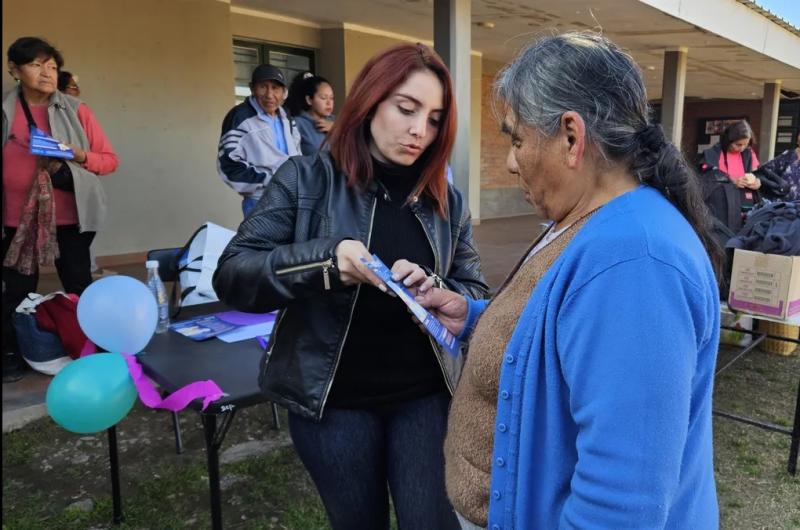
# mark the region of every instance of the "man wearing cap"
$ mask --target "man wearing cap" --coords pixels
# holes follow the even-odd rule
[[[243,197],[242,208],[245,216],[254,207],[275,171],[291,156],[300,155],[300,135],[297,128],[281,106],[287,94],[286,83],[283,73],[276,67],[262,63],[253,72],[250,85],[251,95],[243,102],[232,108],[224,118],[218,150],[217,169],[223,180]]]

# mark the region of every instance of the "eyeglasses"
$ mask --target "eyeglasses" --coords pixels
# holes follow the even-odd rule
[[[73,89],[74,90],[79,89],[79,86],[76,84],[69,84],[68,86],[67,84],[65,88],[69,89]]]

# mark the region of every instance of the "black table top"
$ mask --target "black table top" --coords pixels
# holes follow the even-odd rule
[[[190,383],[200,380],[213,380],[227,395],[209,405],[204,413],[218,413],[235,408],[245,407],[266,401],[259,391],[258,380],[259,366],[263,352],[255,338],[229,344],[215,338],[197,342],[169,329],[166,333],[155,334],[143,352],[137,356],[145,374],[161,386],[163,390],[170,393]],[[176,321],[219,312],[227,309],[222,303],[184,307]],[[201,411],[202,400],[193,400],[189,407]]]

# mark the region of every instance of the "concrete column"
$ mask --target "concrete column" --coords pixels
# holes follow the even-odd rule
[[[684,46],[676,49],[669,49],[665,51],[664,60],[662,91],[661,123],[667,138],[680,149],[682,136],[687,56],[688,50]]]
[[[780,98],[781,80],[777,80],[773,82],[768,82],[764,84],[761,118],[760,134],[758,140],[759,151],[758,156],[762,164],[773,158],[775,149]]]
[[[338,105],[342,106],[349,87],[346,86],[346,65],[345,30],[340,27],[335,28],[326,28],[321,30],[321,46],[317,68],[320,75],[328,79],[332,84],[335,96],[338,101]]]
[[[480,178],[478,174],[472,175],[470,171],[471,76],[470,72],[471,32],[471,0],[434,0],[434,48],[443,59],[449,68],[453,81],[455,99],[458,112],[456,140],[451,160],[455,186],[460,190],[470,205],[478,198],[470,196],[470,180]],[[479,130],[474,134],[480,134]]]

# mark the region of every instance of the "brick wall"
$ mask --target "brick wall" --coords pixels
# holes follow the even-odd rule
[[[481,189],[512,187],[516,188],[517,184],[516,179],[509,174],[506,168],[506,157],[509,146],[509,139],[501,134],[499,124],[492,111],[491,96],[491,87],[494,75],[482,75],[481,86],[481,148],[480,157],[481,179]]]
[[[746,117],[754,131],[756,142],[758,142],[761,126],[760,122],[762,105],[761,100],[706,100],[702,101],[687,101],[684,105],[684,119],[682,141],[682,149],[689,159],[693,161],[697,154],[699,122],[708,118],[715,118]]]
[[[482,189],[517,188],[517,180],[507,172],[505,162],[509,146],[509,139],[499,133],[499,124],[492,112],[491,101],[491,85],[494,78],[494,73],[490,75],[483,75],[481,85],[481,147],[480,156],[481,178],[480,185]],[[684,106],[684,123],[682,141],[682,150],[692,162],[696,156],[698,141],[698,130],[700,121],[709,118],[722,118],[742,116],[747,117],[754,131],[757,142],[760,132],[761,100],[706,100],[702,101],[687,101]]]

